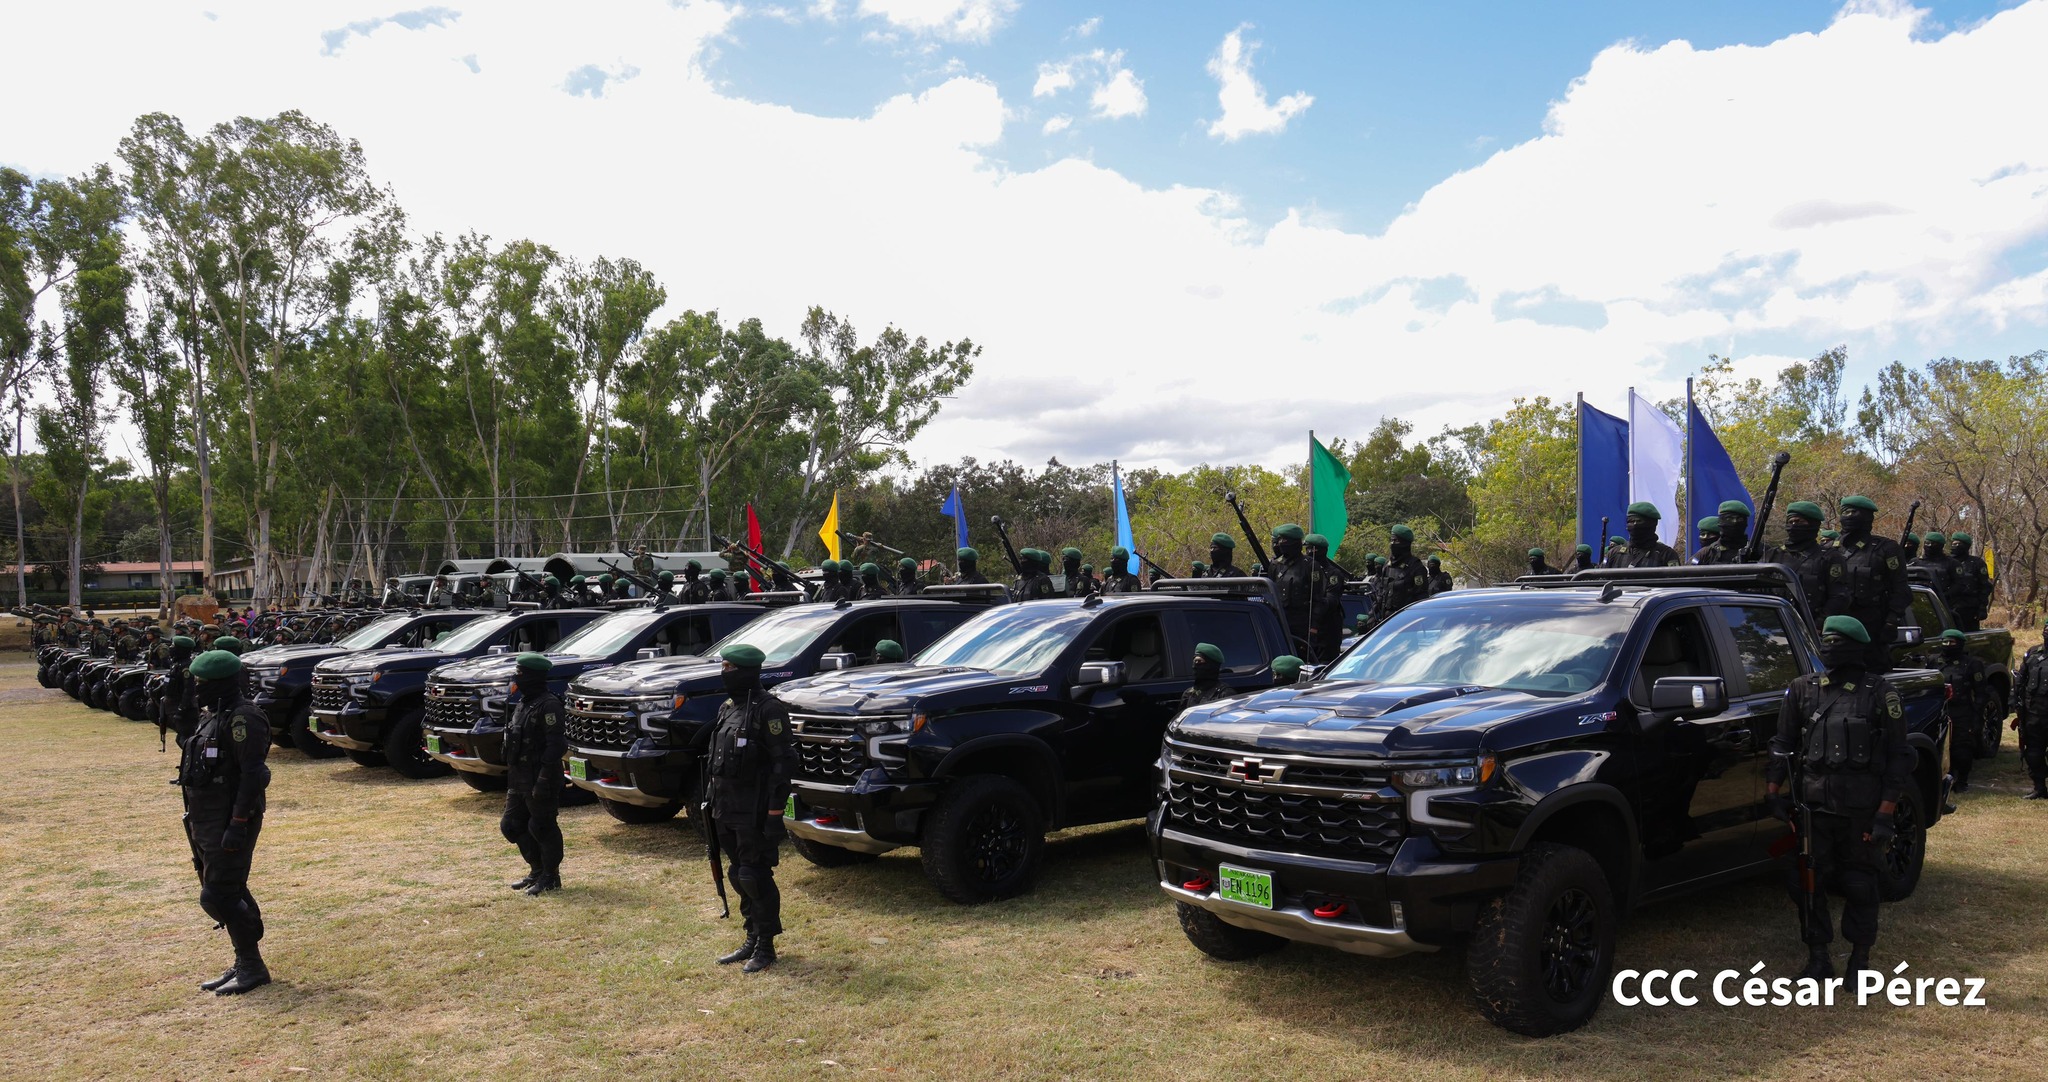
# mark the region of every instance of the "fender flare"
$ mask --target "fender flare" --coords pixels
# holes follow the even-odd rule
[[[1032,768],[1043,780],[1045,787],[1044,795],[1049,801],[1047,829],[1054,829],[1065,820],[1065,795],[1057,756],[1043,740],[1023,733],[1001,733],[973,738],[949,750],[942,758],[932,774],[933,779],[942,780],[960,776],[959,766],[967,760],[989,752],[1020,752],[1031,761]]]
[[[1620,820],[1624,834],[1626,867],[1621,870],[1629,898],[1615,900],[1625,910],[1640,893],[1641,846],[1635,812],[1624,793],[1612,785],[1598,782],[1584,782],[1569,786],[1546,796],[1537,802],[1523,822],[1513,842],[1513,849],[1518,853],[1526,850],[1537,833],[1560,812],[1586,804],[1597,804],[1611,809]]]

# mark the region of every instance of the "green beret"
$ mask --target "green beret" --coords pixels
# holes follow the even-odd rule
[[[1306,532],[1297,524],[1288,523],[1272,528],[1271,537],[1276,540],[1283,539],[1293,540],[1298,542],[1303,540]]]
[[[864,576],[875,575],[879,575],[880,569],[876,564],[870,562],[859,565],[859,573]]]
[[[1384,568],[1388,563],[1386,558],[1377,554],[1373,554],[1370,558],[1370,562],[1377,568]]]
[[[971,563],[978,562],[979,558],[978,551],[971,547],[963,547],[956,550],[956,561],[964,563]]]
[[[1930,531],[1923,536],[1923,541],[1930,543],[1943,544],[1947,543],[1947,536],[1939,531]]]
[[[222,636],[217,638],[214,644],[216,649],[229,652],[239,657],[246,649],[246,645],[241,639],[231,636]]]
[[[1856,618],[1844,615],[1829,616],[1824,623],[1823,632],[1838,634],[1858,642],[1868,644],[1871,640],[1870,635],[1862,622]]]
[[[1904,543],[1911,546],[1917,546],[1921,543],[1921,539],[1920,535],[1911,532],[1907,532],[1902,535]]]
[[[1036,548],[1025,548],[1020,554],[1021,558],[1027,560],[1049,565],[1051,561],[1050,553]]]
[[[908,557],[904,557],[898,560],[898,566],[899,570],[914,571],[917,569],[917,562],[912,558]]]
[[[1112,561],[1119,560],[1128,560],[1130,554],[1128,550],[1122,546],[1112,547],[1110,555]]]
[[[1833,540],[1838,539],[1840,535],[1838,530],[1831,529],[1825,529],[1820,532],[1819,536],[1824,539]]]
[[[536,652],[524,652],[516,656],[515,665],[518,671],[545,674],[551,671],[553,664],[552,660],[544,654]]]
[[[1958,531],[1949,536],[1952,541],[1968,544],[1973,543],[1973,538],[1968,532]]]
[[[1441,561],[1439,557],[1435,555],[1432,555],[1427,558],[1426,564],[1439,566],[1441,565]]]
[[[901,644],[893,640],[884,639],[877,642],[875,646],[875,655],[878,660],[885,661],[901,661],[905,659],[905,651]]]
[[[1966,641],[1966,634],[1957,629],[1951,628],[1943,631],[1939,637],[1943,640],[1948,641],[1962,642]]]
[[[195,649],[197,645],[196,641],[192,637],[184,635],[179,635],[172,638],[172,645],[177,648],[191,649]]]
[[[830,574],[836,574],[840,567],[840,561],[833,559],[827,559],[820,564],[820,570],[825,573]]]
[[[558,577],[552,574],[547,574],[543,579],[544,586],[551,589],[558,589],[562,586]]]
[[[1291,678],[1299,675],[1304,663],[1301,658],[1291,655],[1282,655],[1273,659],[1271,663],[1271,669],[1276,677],[1286,677]]]
[[[657,575],[657,582],[662,585],[666,586],[673,583],[675,576],[671,570],[665,569],[661,569]]]
[[[1206,573],[1209,569],[1207,564],[1202,561],[1193,561],[1192,568],[1198,577]]]
[[[1312,547],[1327,550],[1329,546],[1328,538],[1318,533],[1312,533],[1306,535],[1303,541],[1305,547]]]
[[[1795,501],[1787,506],[1787,515],[1795,515],[1817,523],[1825,520],[1824,512],[1817,504],[1807,501]]]
[[[1526,555],[1530,558],[1536,558],[1546,556],[1545,549],[1538,547],[1528,549]]]
[[[1092,573],[1095,569],[1094,565],[1087,563],[1081,564],[1081,571],[1084,573]]]
[[[713,583],[720,583],[724,581],[727,573],[724,569],[714,568],[708,574],[709,581]]]
[[[1235,545],[1234,539],[1231,535],[1219,532],[1212,535],[1211,542],[1212,546],[1234,551]]]
[[[614,580],[612,574],[606,573],[599,575],[598,580],[599,584],[605,586],[611,586]]]
[[[1723,515],[1732,514],[1747,516],[1751,513],[1749,506],[1739,501],[1729,500],[1721,503],[1717,509],[1718,513]]]
[[[1644,501],[1640,501],[1630,504],[1626,509],[1626,514],[1656,520],[1661,520],[1661,512],[1654,504]]]
[[[751,574],[745,569],[740,569],[733,572],[733,576],[734,580],[751,581]]]
[[[570,582],[572,586],[578,586],[586,584],[587,580],[585,575],[577,574],[572,576]]]
[[[1209,660],[1220,666],[1224,661],[1224,655],[1220,648],[1210,643],[1197,643],[1194,652],[1196,656]]]
[[[1371,621],[1371,617],[1369,613],[1359,613],[1355,619],[1354,624],[1354,630],[1362,634],[1366,631]]]
[[[1608,544],[1611,546],[1626,545],[1628,539],[1623,535],[1613,535],[1608,538]]]
[[[1593,551],[1592,546],[1585,544],[1580,544],[1575,547],[1575,552],[1581,555],[1591,555]]]
[[[1370,565],[1380,562],[1382,558],[1378,553],[1370,552],[1365,555],[1365,562]]]
[[[757,647],[742,643],[727,647],[720,654],[722,660],[740,668],[758,668],[765,662],[765,653]]]
[[[1852,509],[1858,509],[1875,513],[1879,510],[1877,504],[1867,497],[1860,495],[1851,495],[1841,501],[1840,507],[1845,510]]]
[[[1070,559],[1078,561],[1084,556],[1080,549],[1073,547],[1064,547],[1061,552],[1063,559]]]
[[[1395,524],[1390,531],[1390,535],[1393,539],[1411,542],[1415,541],[1415,534],[1411,527],[1405,524]]]
[[[1697,531],[1701,533],[1711,533],[1718,532],[1721,523],[1717,516],[1709,516],[1698,520]]]
[[[223,680],[235,678],[241,671],[242,663],[236,654],[223,650],[211,650],[194,657],[187,669],[196,680]]]
[[[695,559],[687,560],[686,566],[686,570],[696,570],[701,571],[702,567],[701,563]]]

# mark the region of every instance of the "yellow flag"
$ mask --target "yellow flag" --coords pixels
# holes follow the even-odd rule
[[[1992,578],[1996,578],[1996,569],[1995,554],[1991,547],[1987,545],[1984,550],[1984,557],[1987,567],[1987,572]]]
[[[839,561],[841,549],[839,533],[839,518],[836,489],[819,535],[824,544],[829,558]]]

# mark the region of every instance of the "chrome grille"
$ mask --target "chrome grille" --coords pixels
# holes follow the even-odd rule
[[[474,729],[478,714],[477,706],[478,694],[476,688],[459,685],[429,683],[424,702],[425,724],[430,727],[461,730]]]
[[[1293,756],[1222,751],[1169,742],[1169,776],[1165,816],[1167,824],[1209,838],[1270,849],[1350,860],[1378,861],[1389,860],[1407,832],[1401,796],[1390,786],[1387,770]]]
[[[311,685],[313,710],[338,711],[344,707],[350,698],[348,686],[338,677],[324,676],[317,674],[313,677]]]
[[[894,721],[902,723],[906,729],[911,718],[909,714],[835,715],[793,713],[790,715],[792,731],[800,736],[825,737],[851,739],[857,735],[857,727],[860,723],[882,721]]]
[[[637,725],[633,711],[633,700],[623,698],[578,694],[572,691],[566,698],[567,720],[565,724],[566,737],[571,744],[583,747],[598,747],[620,750],[629,748],[637,736]]]
[[[853,784],[870,765],[861,743],[853,740],[822,740],[800,739],[796,743],[799,776],[805,780],[830,784]]]

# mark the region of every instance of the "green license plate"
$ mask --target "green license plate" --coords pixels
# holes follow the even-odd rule
[[[1220,865],[1218,872],[1218,893],[1222,899],[1269,910],[1273,908],[1272,873]]]
[[[425,744],[426,750],[431,754],[438,754],[443,753],[444,749],[442,738],[437,735],[430,735],[426,737]]]
[[[588,760],[581,758],[573,757],[568,760],[570,777],[576,780],[588,780]]]
[[[796,809],[796,803],[793,792],[787,799],[784,810],[785,818],[794,820],[797,814]]]
[[[306,724],[309,732],[319,733],[318,717],[309,715]]]

